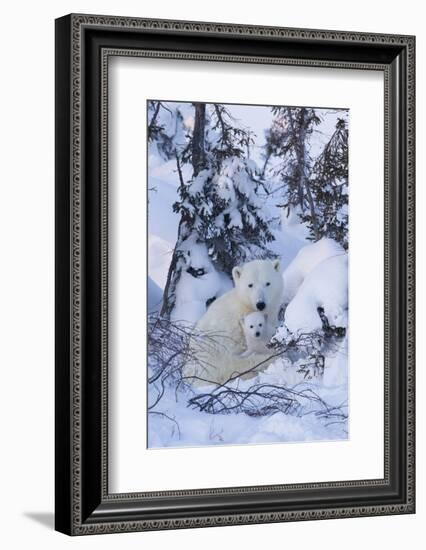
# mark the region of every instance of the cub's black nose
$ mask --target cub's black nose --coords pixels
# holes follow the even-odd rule
[[[260,332],[256,332],[255,336],[256,334],[256,337],[258,337],[260,336]]]
[[[264,302],[257,302],[256,305],[257,309],[260,311],[264,310],[266,305]]]

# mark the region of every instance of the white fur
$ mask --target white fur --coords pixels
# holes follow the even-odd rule
[[[270,332],[267,325],[267,315],[257,311],[247,315],[242,319],[241,323],[243,330],[246,343],[246,351],[240,356],[245,357],[253,353],[267,353],[268,350],[266,346],[270,339]]]
[[[236,372],[244,372],[263,360],[268,358],[270,354],[260,355],[253,357],[236,357],[247,349],[244,332],[241,325],[241,319],[249,314],[259,310],[259,306],[265,304],[261,312],[268,317],[267,330],[273,332],[278,323],[278,313],[282,302],[283,284],[279,260],[255,260],[241,266],[235,267],[232,272],[235,287],[213,302],[197,324],[195,328],[195,335],[191,343],[194,360],[185,365],[184,374],[191,377],[198,376],[205,379],[221,383],[225,381]],[[193,379],[194,384],[203,384],[200,380]]]

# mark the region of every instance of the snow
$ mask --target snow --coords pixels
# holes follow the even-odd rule
[[[330,257],[320,262],[309,272],[286,309],[285,316],[285,325],[292,332],[310,332],[321,329],[322,324],[316,308],[322,307],[331,325],[346,326],[347,322],[348,296],[348,258],[345,252],[338,255]]]
[[[283,275],[284,283],[284,301],[287,303],[292,300],[308,273],[317,265],[321,262],[330,257],[343,254],[345,252],[343,248],[340,244],[333,240],[328,238],[323,238],[315,243],[303,247],[299,251],[294,259],[285,271]]]
[[[269,244],[269,248],[279,257],[280,257],[282,269],[285,270],[291,263],[301,248],[303,248],[306,244],[306,240],[297,233],[303,233],[303,229],[298,231],[293,229],[293,227],[289,229],[288,226],[282,226],[273,230],[275,240]]]
[[[232,283],[229,278],[212,269],[205,274],[195,278],[186,271],[183,272],[179,281],[176,292],[177,296],[176,304],[171,317],[172,321],[181,321],[195,325],[207,309],[206,302],[213,298],[217,298],[232,288]]]
[[[149,188],[154,190],[149,192],[148,214],[149,226],[149,236],[155,235],[160,237],[168,243],[175,243],[177,238],[179,221],[179,215],[173,211],[172,206],[174,202],[178,199],[177,186],[170,183],[165,179],[150,177],[148,182]]]
[[[192,195],[201,195],[204,190],[204,186],[207,180],[211,175],[211,171],[206,169],[199,172],[197,176],[191,180],[191,182],[188,186],[188,192]]]
[[[221,295],[232,288],[232,283],[229,278],[215,270],[209,257],[205,245],[195,242],[194,238],[189,238],[183,244],[181,249],[186,255],[186,259],[185,268],[182,273],[176,288],[176,301],[174,309],[171,316],[172,320],[194,325],[207,310],[206,302]],[[195,270],[203,270],[205,274],[195,277],[186,270],[191,267]]]
[[[162,303],[163,291],[149,276],[148,278],[148,312],[151,313],[158,312],[161,308]]]
[[[296,332],[321,329],[317,308],[322,306],[331,324],[347,327],[348,293],[347,282],[348,256],[342,247],[332,239],[323,239],[310,245],[308,228],[300,222],[297,209],[278,208],[279,197],[275,193],[251,196],[249,200],[267,212],[266,219],[275,218],[270,227],[275,239],[268,246],[280,259],[283,272],[286,308],[284,322],[275,336],[280,341],[290,339]],[[270,416],[252,417],[244,413],[208,414],[188,406],[188,400],[194,393],[213,388],[179,389],[169,384],[160,402],[149,415],[149,447],[154,448],[209,445],[256,444],[348,439],[348,420],[332,422],[319,414],[321,406],[303,398],[296,414],[275,413]],[[178,199],[179,178],[175,159],[166,160],[153,142],[149,147],[148,209],[148,311],[159,311],[178,232],[180,215],[173,211],[173,205]],[[338,406],[347,413],[348,385],[347,336],[337,343],[337,348],[325,355],[324,375],[307,379],[299,371],[301,361],[292,362],[286,355],[279,357],[263,372],[250,379],[236,382],[241,390],[255,384],[280,384],[299,392],[308,388],[330,405]],[[170,320],[189,326],[194,325],[206,311],[208,301],[223,294],[233,287],[231,279],[214,268],[205,245],[190,238],[182,246],[186,261],[176,289],[176,303]],[[194,180],[187,164],[182,166],[183,178],[191,194],[203,194],[203,187],[209,177],[218,188],[218,196],[228,202],[229,225],[237,229],[242,225],[241,212],[235,207],[237,199],[235,189],[244,194],[253,194],[253,186],[248,184],[248,175],[242,163],[235,158],[224,164],[220,174],[212,174],[202,171]],[[263,163],[262,150],[265,143],[265,131],[272,122],[271,108],[230,105],[229,110],[232,116],[254,131],[255,143],[250,148],[250,158],[244,165],[255,174]],[[309,138],[308,154],[316,154],[331,135],[338,117],[345,118],[345,112],[331,110],[322,114],[322,121]],[[194,124],[191,104],[167,102],[166,107],[175,113],[178,105],[184,128],[191,129]],[[161,121],[179,147],[186,138],[175,124],[174,117],[162,110]],[[151,383],[148,389],[148,403],[153,403],[161,388]],[[216,229],[224,224],[225,211],[214,220]],[[256,227],[256,219],[246,210],[242,215]],[[196,277],[191,270],[200,270]],[[271,181],[272,188],[277,182]]]
[[[158,415],[149,415],[149,434],[148,447],[153,448],[239,444],[257,444],[348,439],[348,428],[347,421],[334,421],[322,418],[318,413],[323,410],[321,405],[313,404],[310,400],[301,398],[301,407],[297,414],[293,415],[278,412],[270,416],[252,417],[243,413],[225,414],[210,414],[187,407],[187,400],[192,394],[183,392],[176,394],[173,388],[168,388],[162,399],[162,412],[169,417]],[[346,342],[343,342],[335,357],[329,361],[326,367],[323,380],[305,382],[302,375],[297,373],[297,366],[284,359],[277,360],[264,372],[247,381],[239,381],[239,389],[246,389],[254,384],[285,384],[299,392],[308,389],[333,406],[338,406],[347,414],[347,397]],[[154,400],[157,393],[154,388],[150,388],[150,400]],[[209,388],[205,387],[199,390],[200,394]]]
[[[164,289],[166,283],[169,266],[172,259],[173,251],[173,247],[171,243],[156,235],[150,234],[148,238],[148,258],[149,264],[148,268],[151,279],[162,289]]]

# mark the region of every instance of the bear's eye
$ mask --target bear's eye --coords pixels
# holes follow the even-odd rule
[[[251,283],[247,285],[249,286],[247,287],[252,288],[253,286],[253,284]]]
[[[250,325],[251,330],[253,327],[254,329],[253,325]]]
[[[259,327],[262,327],[262,323],[261,324],[260,322]]]
[[[266,286],[270,286],[270,282],[268,282],[267,281]]]

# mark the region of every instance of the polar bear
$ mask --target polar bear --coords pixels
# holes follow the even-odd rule
[[[248,357],[252,354],[257,353],[267,353],[268,350],[266,346],[272,337],[272,332],[268,330],[267,315],[257,311],[247,314],[241,321],[241,325],[243,330],[246,345],[246,349],[239,357]]]
[[[223,383],[236,373],[243,373],[259,364],[265,368],[272,353],[258,354],[248,357],[237,357],[246,350],[245,338],[240,319],[257,310],[267,316],[267,331],[273,333],[278,325],[278,314],[282,303],[283,285],[280,262],[277,258],[276,260],[254,260],[243,265],[234,267],[232,273],[234,288],[224,294],[213,302],[195,326],[194,333],[190,343],[190,352],[191,358],[184,367],[183,375],[195,385],[203,385],[208,381]]]

